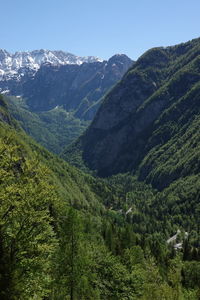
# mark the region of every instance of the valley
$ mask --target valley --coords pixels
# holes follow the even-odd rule
[[[93,118],[100,105],[104,95],[119,81],[124,74],[133,63],[133,61],[125,55],[115,55],[106,62],[94,57],[80,57],[59,51],[54,51],[40,50],[29,52],[16,53],[12,55],[5,50],[1,50],[0,55],[0,73],[3,74],[0,78],[0,92],[5,95],[12,96],[9,100],[11,114],[13,110],[13,116],[20,121],[24,130],[49,150],[58,153],[62,152],[64,146],[66,146],[76,139],[87,127]]]
[[[0,100],[0,221],[0,300],[28,299],[69,300],[126,300],[198,300],[200,296],[200,112],[200,39],[195,39],[175,46],[154,48],[147,51],[135,63],[125,55],[115,55],[106,62],[94,57],[82,58],[61,52],[42,51],[36,61],[34,53],[23,54],[27,70],[22,74],[23,64],[13,71],[14,65],[8,52],[0,51],[0,69],[4,68],[0,82],[1,93]]]

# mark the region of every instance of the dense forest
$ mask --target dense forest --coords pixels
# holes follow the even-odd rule
[[[115,176],[105,180],[91,177],[82,173],[48,152],[32,140],[20,129],[18,124],[9,116],[3,104],[1,108],[1,141],[0,145],[1,165],[1,224],[0,228],[1,248],[0,280],[1,288],[1,299],[188,299],[198,299],[199,295],[200,276],[199,229],[199,198],[194,199],[192,191],[182,180],[170,189],[160,193],[128,174]],[[181,229],[174,243],[167,243],[167,239]],[[199,188],[198,179],[195,175],[191,180],[191,185],[195,191],[195,185]],[[180,251],[174,249],[175,243],[182,243]],[[181,201],[177,196],[179,190]]]
[[[200,170],[199,157],[199,137],[198,133],[200,108],[199,104],[200,90],[200,39],[196,39],[186,43],[166,48],[154,48],[143,54],[121,80],[105,98],[92,123],[82,136],[64,152],[63,157],[70,162],[80,167],[84,164],[90,169],[95,171],[98,175],[106,177],[115,174],[129,172],[137,175],[139,179],[151,184],[161,190],[177,179],[192,174],[198,174]]]
[[[146,300],[200,300],[200,194],[199,155],[199,112],[198,103],[199,77],[197,52],[199,41],[189,43],[167,51],[177,64],[168,61],[164,50],[152,50],[142,57],[123,79],[106,97],[95,119],[85,134],[62,154],[62,157],[70,156],[71,162],[82,167],[83,171],[71,165],[60,157],[47,150],[26,133],[20,118],[21,113],[25,114],[32,133],[36,121],[28,119],[26,107],[21,106],[14,116],[14,99],[0,96],[0,276],[0,299],[5,300],[27,299],[64,300],[108,299],[113,300],[137,299]],[[147,73],[154,77],[156,84],[161,86],[161,90],[150,90],[155,93],[147,99],[134,115],[138,121],[142,111],[152,101],[158,101],[162,89],[164,98],[174,100],[174,104],[167,106],[151,124],[143,136],[146,146],[141,141],[135,144],[141,156],[134,157],[135,161],[126,169],[130,158],[128,150],[133,150],[133,145],[126,145],[118,157],[120,161],[125,160],[122,170],[115,172],[120,164],[110,164],[111,176],[98,177],[98,164],[83,163],[83,158],[94,157],[91,152],[85,156],[80,156],[87,148],[87,139],[94,135],[93,126],[101,123],[98,118],[107,105],[115,106],[112,101],[117,99],[113,95],[118,88],[140,71],[139,81],[141,85],[141,72],[144,80],[148,87]],[[185,87],[184,93],[180,96],[179,84],[186,73],[193,74],[190,87]],[[109,155],[101,143],[102,135],[99,131],[95,137],[94,146],[100,145],[99,153],[105,153],[105,161]],[[122,120],[120,124],[116,124],[106,137],[116,136],[124,125]],[[151,56],[158,58],[154,66],[149,66],[147,58],[151,60]],[[175,69],[178,63],[185,68],[177,74]],[[170,70],[175,75],[167,82]],[[43,114],[38,122],[50,116]],[[137,70],[145,65],[145,72]],[[174,87],[170,90],[173,83],[177,89],[177,98]],[[179,52],[185,56],[177,58]],[[137,86],[137,93],[143,98]],[[192,54],[195,58],[190,63]],[[81,149],[80,143],[86,147]],[[137,132],[133,130],[132,137]],[[165,71],[159,70],[162,66]],[[105,126],[112,124],[108,122]]]
[[[51,110],[36,112],[31,111],[23,98],[19,98],[12,96],[7,96],[6,99],[11,115],[16,119],[17,119],[21,126],[25,131],[29,135],[51,152],[58,154],[64,150],[62,149],[78,138],[84,131],[87,127],[91,121],[82,120],[74,116],[74,112],[66,111],[62,106],[57,106]]]

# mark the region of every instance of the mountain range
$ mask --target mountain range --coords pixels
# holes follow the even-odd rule
[[[61,106],[68,111],[72,111],[80,118],[91,120],[99,106],[99,102],[103,96],[124,74],[134,62],[125,55],[115,55],[106,62],[94,57],[80,57],[60,51],[37,50],[30,52],[16,52],[13,56],[4,50],[0,50],[0,68],[2,75],[0,79],[0,93],[24,98],[31,111],[47,111],[52,109],[57,106]]]
[[[18,53],[12,56],[2,49],[0,57],[0,66],[4,65],[4,74],[0,81],[0,90],[9,97],[10,110],[14,118],[18,119],[25,131],[50,150],[56,153],[61,152],[63,147],[70,143],[80,135],[88,125],[93,118],[101,102],[103,97],[122,77],[127,70],[134,62],[125,55],[115,55],[107,61],[101,61],[95,57],[84,58],[80,58],[70,54],[59,51],[48,51],[44,50]]]
[[[33,73],[37,71],[43,63],[49,63],[55,65],[77,64],[79,65],[85,62],[92,63],[90,62],[103,61],[99,58],[91,56],[85,57],[80,57],[67,52],[61,51],[53,51],[41,49],[42,50],[37,50],[20,52],[16,52],[13,54],[3,49],[0,49],[0,80],[7,80],[14,76],[19,79],[19,78],[24,76],[28,71]]]
[[[199,133],[200,123],[200,38],[183,44],[165,48],[161,47],[150,49],[134,63],[122,55],[113,57],[107,62],[84,63],[80,65],[61,65],[43,64],[26,82],[12,77],[12,91],[25,91],[24,87],[29,84],[33,88],[27,89],[27,98],[9,95],[0,95],[0,267],[0,300],[29,299],[96,299],[123,300],[127,299],[148,300],[199,300],[200,290],[200,137]],[[101,74],[110,87],[94,105],[100,106],[93,120],[83,134],[65,149],[63,145],[62,135],[69,139],[70,132],[77,122],[76,116],[80,113],[81,102],[87,90],[88,102],[93,103],[94,90],[103,89],[102,80],[100,85],[98,70],[103,70]],[[68,91],[74,86],[74,103],[58,92]],[[118,70],[123,70],[122,80],[113,82]],[[121,60],[132,63],[127,72]],[[30,135],[50,148],[50,152],[34,140]],[[62,155],[52,154],[63,150]],[[78,119],[81,125],[87,121]],[[41,102],[35,96],[40,95]],[[55,151],[55,146],[62,142]],[[110,82],[115,83],[111,89]],[[106,77],[106,69],[110,75]]]

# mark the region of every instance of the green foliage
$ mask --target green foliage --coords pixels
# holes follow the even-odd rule
[[[174,71],[177,64],[184,68],[184,62],[163,49],[154,49],[135,66],[136,70],[125,75],[131,80],[133,73],[144,86],[151,84],[147,76],[152,76],[159,87],[170,74],[176,74],[154,95],[157,100],[162,98],[161,91],[167,95],[175,89],[176,102],[169,101],[170,105],[156,121],[147,145],[146,152],[135,174],[156,186],[159,182],[160,191],[143,182],[139,182],[137,177],[130,174],[119,174],[109,178],[103,179],[86,174],[69,165],[60,158],[41,147],[23,132],[9,114],[7,106],[0,100],[0,221],[0,299],[46,299],[57,300],[67,299],[76,300],[101,299],[182,300],[199,300],[200,222],[199,198],[200,194],[199,161],[199,137],[198,133],[199,123],[198,108],[199,84],[192,81],[198,73],[198,59],[179,73]],[[66,112],[59,108],[50,112],[37,115],[36,129],[38,120],[50,124],[51,120],[55,120],[57,130],[60,124],[56,117],[66,120]],[[81,138],[71,151],[75,162],[83,163],[83,157],[76,156],[75,146],[79,145],[80,154],[82,150]],[[186,94],[183,83],[189,77],[193,78]],[[167,243],[168,239],[176,234],[179,229],[175,242]],[[190,63],[192,54],[190,46],[186,57]],[[19,111],[26,115],[25,108],[21,102]],[[27,115],[27,124],[33,122],[32,115]],[[149,62],[155,57],[159,58],[152,67]],[[150,98],[141,109],[142,110],[154,100]],[[181,243],[180,250],[175,250],[175,243]],[[184,47],[175,50],[186,52]],[[175,62],[175,67],[171,63],[172,57]],[[163,70],[161,75],[158,66]],[[129,89],[127,95],[132,96]]]
[[[15,299],[19,298],[28,299],[34,299],[35,296],[41,298],[47,294],[52,278],[50,273],[51,263],[51,258],[56,248],[56,240],[52,229],[49,208],[50,203],[56,201],[56,194],[52,187],[48,182],[48,170],[36,161],[21,156],[21,149],[17,146],[8,138],[0,139],[0,182],[1,186],[0,193],[0,238],[1,242],[0,253],[0,271],[1,299],[7,299],[9,294],[9,299]]]
[[[64,214],[58,216],[59,232],[59,248],[56,260],[56,274],[55,289],[53,294],[54,298],[59,299],[60,297],[65,298],[68,294],[72,300],[78,298],[85,299],[90,297],[89,293],[90,291],[89,282],[89,259],[85,247],[85,241],[83,237],[83,232],[81,220],[79,215],[74,209],[70,208],[66,215]]]
[[[194,261],[187,261],[184,263],[183,270],[183,279],[184,285],[188,288],[192,289],[200,287],[200,262]]]
[[[106,177],[114,174],[130,172],[138,176],[139,180],[149,183],[155,188],[162,190],[181,177],[185,177],[198,174],[200,169],[199,135],[198,130],[200,123],[199,113],[200,81],[200,40],[196,39],[187,43],[168,48],[154,48],[143,54],[122,79],[105,98],[94,120],[85,133],[81,136],[77,142],[69,146],[65,151],[63,157],[71,163],[82,168],[83,164],[100,176]]]
[[[81,120],[75,117],[72,112],[68,112],[61,107],[57,107],[49,111],[43,112],[31,112],[28,108],[23,100],[18,98],[12,97],[8,97],[7,101],[9,105],[9,110],[13,117],[17,119],[24,130],[38,142],[54,153],[60,153],[63,149],[64,146],[68,145],[77,138],[79,137],[89,124],[89,122]]]

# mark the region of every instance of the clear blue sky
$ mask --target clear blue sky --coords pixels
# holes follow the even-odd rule
[[[155,46],[164,46],[171,45],[186,41],[200,36],[200,0],[81,0],[0,0],[1,17],[0,36],[0,48],[6,49],[12,52],[16,51],[40,49],[63,50],[82,56],[87,55],[95,55],[106,59],[116,53],[124,53],[135,59],[148,49]]]

